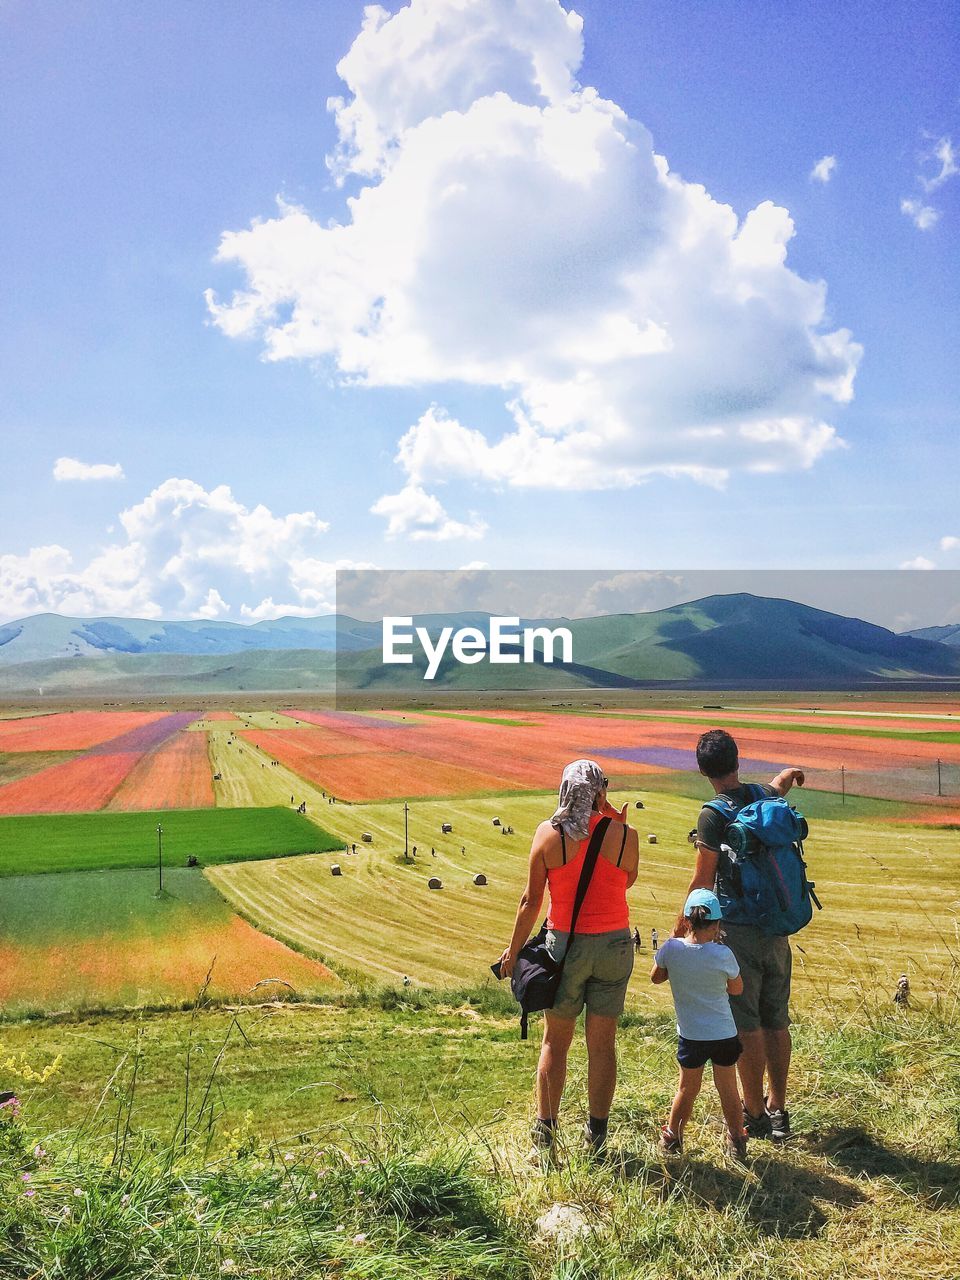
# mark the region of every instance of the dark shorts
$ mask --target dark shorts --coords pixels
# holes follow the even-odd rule
[[[709,1060],[716,1066],[729,1067],[736,1063],[742,1053],[742,1044],[737,1036],[716,1040],[696,1040],[688,1039],[680,1035],[678,1039],[677,1060],[682,1067],[689,1069],[702,1068]]]
[[[733,952],[740,967],[744,988],[742,995],[730,997],[730,1006],[739,1033],[748,1033],[759,1029],[782,1030],[790,1026],[789,1007],[792,966],[792,953],[788,938],[765,935],[752,925],[726,924],[722,926],[724,942]]]

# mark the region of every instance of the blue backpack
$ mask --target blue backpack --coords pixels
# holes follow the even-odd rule
[[[807,879],[802,842],[808,834],[807,820],[782,797],[765,796],[759,787],[750,786],[754,798],[742,807],[721,794],[705,805],[722,815],[728,822],[717,873],[717,892],[725,922],[753,925],[766,935],[785,936],[798,932],[811,921],[814,905],[822,910],[813,882]]]

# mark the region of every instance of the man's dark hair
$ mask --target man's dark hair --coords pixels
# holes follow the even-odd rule
[[[701,773],[708,778],[721,778],[738,770],[739,760],[738,747],[732,736],[722,729],[714,729],[703,734],[697,744],[697,763]]]

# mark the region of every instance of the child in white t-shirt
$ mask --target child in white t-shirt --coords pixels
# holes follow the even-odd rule
[[[742,993],[743,982],[734,952],[718,941],[722,910],[715,893],[701,888],[691,892],[684,906],[685,936],[669,938],[657,952],[650,980],[656,984],[670,981],[677,1016],[680,1080],[668,1121],[661,1134],[660,1147],[666,1155],[682,1152],[683,1132],[701,1088],[704,1066],[710,1061],[726,1124],[725,1149],[729,1157],[742,1161],[746,1156],[746,1137],[742,1122],[742,1110],[735,1065],[742,1051],[728,997]]]

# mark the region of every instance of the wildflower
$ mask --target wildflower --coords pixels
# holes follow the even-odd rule
[[[292,1162],[295,1158],[293,1153],[289,1152],[284,1154],[284,1161],[288,1163]]]
[[[232,1259],[227,1258],[221,1263],[220,1270],[221,1274],[235,1274],[237,1270],[237,1263]]]
[[[338,1232],[344,1232],[346,1227],[342,1224],[338,1224],[336,1228],[337,1233]]]
[[[0,1104],[0,1116],[14,1120],[18,1119],[21,1108],[21,1104],[18,1096],[13,1096],[6,1101]]]
[[[311,1191],[308,1197],[308,1201],[316,1201],[318,1197],[316,1191]]]
[[[367,1239],[367,1233],[357,1233],[353,1238],[353,1245],[361,1245],[365,1243]]]
[[[131,1198],[129,1193],[124,1193],[121,1197],[121,1203],[124,1207],[129,1204]]]
[[[83,1197],[84,1193],[81,1188],[75,1188],[73,1193],[75,1197]]]
[[[34,1148],[33,1153],[34,1157],[39,1161],[46,1159],[48,1154],[46,1150],[38,1143]]]
[[[35,1189],[30,1188],[30,1189],[25,1190],[24,1195],[28,1198],[33,1198],[36,1194]]]
[[[25,1183],[31,1181],[32,1176],[30,1172],[26,1172],[22,1174],[22,1179]]]

